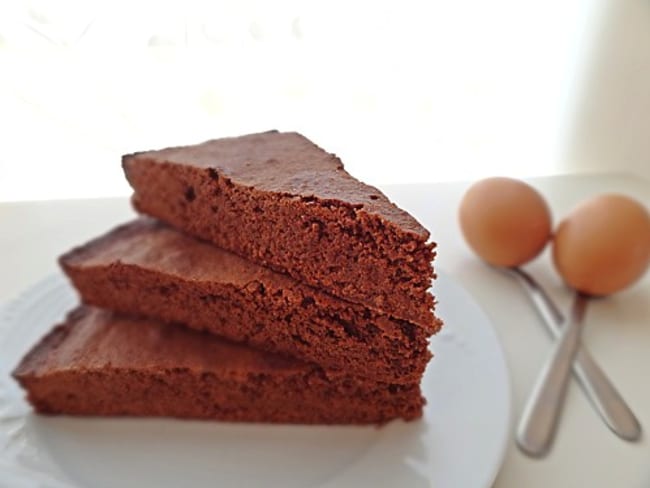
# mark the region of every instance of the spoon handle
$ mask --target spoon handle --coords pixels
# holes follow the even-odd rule
[[[531,456],[540,457],[547,453],[552,443],[557,426],[567,387],[572,364],[580,343],[583,316],[586,306],[586,299],[583,295],[576,293],[569,320],[562,331],[560,338],[540,374],[538,378],[524,410],[517,433],[517,442],[522,451]]]
[[[604,372],[593,359],[585,347],[581,344],[573,365],[573,373],[593,406],[610,429],[618,436],[629,441],[638,441],[641,437],[642,429],[638,420],[630,408]],[[561,325],[564,321],[564,317],[544,290],[528,273],[518,268],[509,269],[522,285],[542,318],[552,336],[557,339],[561,332]]]

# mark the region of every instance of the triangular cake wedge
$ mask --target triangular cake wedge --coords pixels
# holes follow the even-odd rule
[[[83,306],[70,313],[65,323],[56,327],[29,352],[12,374],[27,392],[29,401],[38,413],[98,416],[161,416],[232,421],[317,424],[350,424],[383,423],[395,418],[414,419],[421,415],[423,402],[418,384],[400,385],[363,381],[345,374],[333,374],[313,365],[237,345],[183,327],[122,317],[108,311]]]
[[[186,235],[150,218],[141,217],[69,252],[60,258],[60,264],[86,303],[129,314],[154,318],[167,322],[177,322],[262,349],[291,356],[332,369],[338,369],[373,380],[404,384],[418,382],[430,357],[427,339],[441,326],[438,320],[431,326],[416,325],[356,303],[343,300],[209,244]]]
[[[336,296],[362,303],[401,319],[424,325],[432,325],[435,320],[432,314],[433,298],[428,291],[433,277],[432,261],[434,244],[429,242],[429,232],[409,214],[396,206],[376,188],[362,183],[346,172],[340,159],[318,147],[300,134],[271,132],[208,141],[199,145],[144,152],[123,156],[123,167],[127,178],[134,190],[133,203],[137,210],[160,219],[188,233],[211,242],[253,261],[289,275],[310,285],[321,288]]]

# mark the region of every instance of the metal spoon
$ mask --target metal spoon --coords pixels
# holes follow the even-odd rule
[[[575,297],[570,317],[549,359],[541,373],[524,412],[517,437],[518,445],[527,453],[536,457],[546,453],[552,442],[568,381],[569,373],[580,344],[581,326],[588,297],[610,295],[629,287],[643,275],[650,265],[650,214],[642,204],[626,196],[610,194],[593,197],[577,206],[558,226],[553,237],[553,263],[565,282],[575,290]],[[606,275],[595,278],[594,270],[610,269]]]
[[[623,398],[603,371],[593,359],[584,346],[578,348],[575,360],[572,365],[573,374],[593,406],[608,427],[618,436],[625,440],[634,442],[641,438],[642,430],[641,425]],[[523,288],[538,312],[551,335],[556,339],[560,337],[564,320],[563,315],[541,286],[536,282],[532,276],[520,268],[497,268],[516,278]],[[518,436],[518,442],[526,452],[532,450],[531,446],[533,441],[529,440],[526,432],[521,432]]]
[[[530,395],[521,418],[516,437],[517,443],[522,451],[533,457],[541,457],[547,454],[554,438],[567,389],[570,370],[580,343],[584,313],[586,306],[586,297],[580,293],[576,293],[569,320],[565,324],[558,341],[542,370]]]

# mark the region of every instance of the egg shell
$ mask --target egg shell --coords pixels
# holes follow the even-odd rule
[[[586,294],[597,296],[607,295],[622,290],[640,279],[650,264],[650,215],[643,205],[627,196],[614,194],[605,194],[593,198],[579,205],[559,224],[553,240],[553,261],[558,271],[568,285]]]
[[[494,177],[479,181],[470,187],[462,199],[459,210],[459,220],[462,232],[469,246],[484,260],[492,265],[510,267],[518,266],[535,258],[544,248],[551,236],[551,213],[544,199],[533,187],[516,179],[501,177]]]

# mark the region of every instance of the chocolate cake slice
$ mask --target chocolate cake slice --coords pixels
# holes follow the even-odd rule
[[[127,178],[134,190],[133,203],[137,210],[163,220],[177,228],[316,287],[321,288],[336,296],[367,305],[413,323],[432,326],[436,321],[432,314],[433,298],[428,292],[433,276],[432,260],[434,244],[428,242],[429,232],[410,215],[393,204],[377,189],[360,182],[346,172],[339,158],[322,150],[300,134],[271,132],[208,141],[194,146],[171,148],[123,156],[123,166]]]
[[[29,352],[12,374],[27,392],[29,401],[38,413],[109,416],[158,416],[255,422],[347,424],[383,423],[395,418],[414,419],[421,415],[423,403],[418,384],[396,385],[360,380],[343,373],[331,373],[316,366],[241,346],[184,327],[122,317],[101,309],[82,307],[70,313],[65,323],[56,327]]]
[[[431,326],[416,325],[362,305],[340,299],[207,243],[192,238],[150,218],[140,218],[62,256],[59,261],[86,303],[129,314],[154,318],[167,322],[177,322],[262,349],[295,357],[332,369],[341,369],[351,374],[379,381],[404,384],[418,382],[430,357],[427,338],[441,326],[438,320]]]

